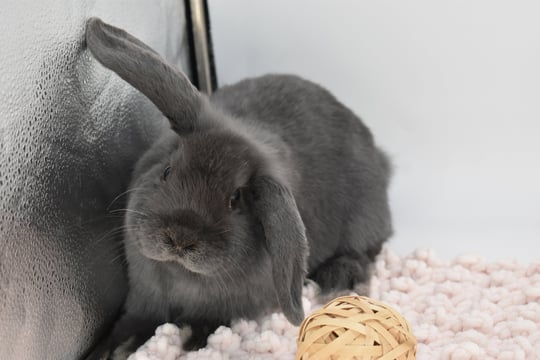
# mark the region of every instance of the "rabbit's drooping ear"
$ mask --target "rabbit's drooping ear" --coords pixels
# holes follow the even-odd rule
[[[89,18],[86,27],[86,41],[88,47],[96,59],[103,65],[116,73],[122,78],[149,98],[170,121],[172,128],[180,135],[193,132],[198,125],[197,120],[201,107],[202,97],[186,76],[170,65],[148,46],[125,31],[105,23],[97,18]]]
[[[261,176],[253,179],[255,212],[263,227],[265,236],[266,245],[271,258],[273,279],[279,303],[284,314],[292,324],[299,325],[305,316],[302,305],[302,291],[304,279],[306,272],[306,264],[308,253],[308,246],[305,232],[305,228],[299,213],[293,196],[287,187],[268,176]]]

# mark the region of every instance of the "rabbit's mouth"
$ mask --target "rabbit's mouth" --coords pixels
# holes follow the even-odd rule
[[[222,266],[221,261],[212,261],[208,258],[205,259],[204,256],[194,256],[193,254],[189,254],[180,257],[176,257],[176,262],[181,266],[190,272],[201,275],[211,277],[218,275],[219,270]]]

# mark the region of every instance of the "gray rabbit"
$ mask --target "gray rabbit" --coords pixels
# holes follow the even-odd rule
[[[198,92],[181,72],[169,65],[151,48],[122,30],[93,18],[88,21],[86,33],[87,46],[97,60],[146,95],[170,121],[172,131],[158,141],[140,160],[134,172],[125,221],[125,248],[130,286],[123,317],[118,321],[108,340],[92,354],[99,357],[130,338],[130,352],[150,336],[158,324],[168,322],[191,325],[192,334],[185,347],[189,349],[203,346],[208,335],[220,325],[227,325],[234,318],[254,318],[280,309],[291,323],[298,325],[303,320],[302,289],[306,276],[317,282],[324,293],[346,289],[368,280],[368,268],[392,232],[387,193],[390,172],[388,159],[376,147],[370,130],[347,108],[320,86],[295,76],[271,75],[246,80],[222,88],[209,98]]]

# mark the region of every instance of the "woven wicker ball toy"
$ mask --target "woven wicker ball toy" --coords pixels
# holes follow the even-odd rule
[[[416,355],[416,341],[409,324],[398,312],[387,305],[366,297],[356,296],[344,296],[335,299],[305,319],[301,325],[298,340],[297,360],[321,360],[325,359],[340,360],[348,359],[365,360],[414,360]]]

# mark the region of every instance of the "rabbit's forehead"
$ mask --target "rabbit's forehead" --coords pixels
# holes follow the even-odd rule
[[[211,136],[194,136],[190,138],[180,151],[184,152],[180,157],[180,161],[183,162],[184,174],[188,176],[191,174],[217,181],[229,180],[235,182],[246,180],[255,169],[258,162],[250,145],[244,140],[233,135],[225,134],[216,134]]]

